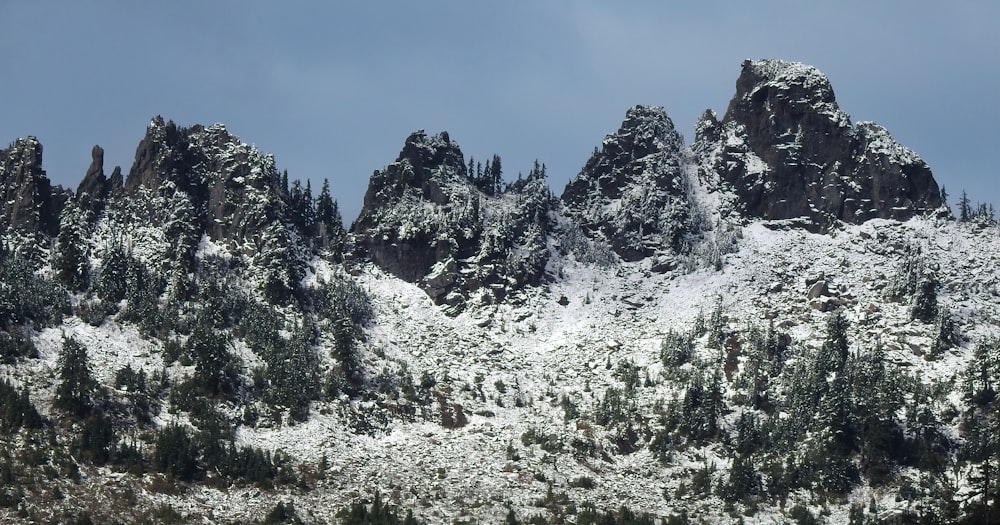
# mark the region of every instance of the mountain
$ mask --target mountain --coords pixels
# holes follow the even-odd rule
[[[996,516],[1000,363],[995,314],[1000,288],[998,225],[988,212],[957,221],[947,212],[927,165],[874,124],[851,124],[822,73],[803,64],[766,60],[744,63],[733,100],[722,120],[706,111],[687,146],[662,106],[633,106],[557,198],[549,189],[545,164],[535,163],[524,177],[504,177],[499,155],[480,166],[446,133],[411,133],[395,160],[372,174],[360,214],[346,233],[327,185],[318,193],[279,170],[274,159],[218,125],[184,127],[159,117],[151,119],[129,172],[105,174],[100,146],[76,191],[51,186],[42,168],[40,143],[19,139],[0,155],[3,224],[0,250],[0,521],[7,523],[688,523],[692,522],[987,523]]]

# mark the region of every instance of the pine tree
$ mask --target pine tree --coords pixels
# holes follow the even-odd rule
[[[56,389],[53,405],[57,408],[77,417],[82,417],[90,410],[93,396],[98,385],[92,376],[86,347],[71,337],[64,338],[62,348],[59,354],[58,362],[60,382]]]
[[[233,359],[229,349],[230,342],[226,334],[216,329],[209,319],[211,314],[202,314],[185,345],[185,350],[193,359],[195,363],[195,376],[200,386],[209,393],[214,395],[230,390],[230,369]]]
[[[60,226],[56,246],[56,256],[54,260],[54,268],[61,282],[72,290],[79,291],[85,290],[89,284],[89,266],[87,242],[87,225],[85,212],[79,208],[74,201],[69,201],[60,216]]]
[[[266,226],[262,233],[261,250],[258,255],[258,263],[263,270],[263,291],[268,301],[274,304],[282,304],[288,302],[296,288],[301,277],[301,268],[291,249],[291,241],[285,228],[280,222],[275,221]]]
[[[346,234],[343,224],[343,220],[339,211],[337,202],[333,200],[330,193],[328,180],[324,180],[321,191],[316,200],[316,221],[320,243],[332,253],[339,255],[343,247],[344,238]]]
[[[491,163],[488,163],[488,172],[486,176],[485,187],[489,190],[485,193],[492,195],[499,194],[502,189],[502,170],[501,159],[498,155],[494,154]]]
[[[913,305],[911,311],[912,317],[925,323],[929,323],[933,321],[938,314],[937,295],[938,282],[936,277],[932,274],[926,273],[920,281],[913,299]]]
[[[959,222],[968,222],[971,218],[972,213],[970,201],[967,194],[965,190],[963,190],[960,197],[959,206]]]
[[[126,251],[120,240],[113,240],[103,254],[101,269],[97,279],[96,292],[102,300],[113,303],[117,303],[126,298],[128,268],[131,257]]]

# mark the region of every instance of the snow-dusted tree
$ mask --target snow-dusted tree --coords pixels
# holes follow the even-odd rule
[[[73,338],[64,338],[58,359],[59,381],[55,393],[53,405],[57,408],[77,417],[82,417],[91,409],[92,397],[98,385],[92,376],[86,347]]]
[[[42,418],[30,400],[29,393],[27,387],[23,387],[20,392],[9,382],[7,378],[1,378],[0,383],[0,432],[5,433],[14,432],[21,428],[39,428],[42,423]]]
[[[938,280],[934,274],[927,272],[920,280],[914,295],[911,314],[914,319],[927,323],[933,322],[938,314],[937,296]]]
[[[199,318],[185,345],[185,349],[195,362],[195,377],[199,385],[209,394],[215,395],[232,390],[235,373],[234,368],[234,359],[230,351],[230,340],[227,334],[215,328],[211,313],[203,313]]]
[[[969,199],[967,194],[965,190],[963,190],[960,197],[959,204],[959,222],[968,222],[972,217],[972,207]]]
[[[127,276],[131,257],[127,252],[122,242],[118,239],[113,239],[109,244],[102,257],[102,263],[96,282],[96,292],[101,299],[112,303],[116,303],[126,298],[128,286]]]
[[[174,297],[186,298],[191,291],[193,284],[189,282],[188,275],[194,264],[195,255],[200,239],[196,211],[188,193],[177,190],[171,196],[168,203],[167,221],[164,227],[164,231],[170,243],[167,253],[170,264],[170,270],[169,280]]]
[[[345,233],[342,216],[339,211],[337,202],[332,199],[329,187],[329,182],[325,179],[319,195],[316,200],[316,222],[319,241],[323,246],[327,247],[332,254],[339,254],[342,250]]]
[[[69,288],[75,291],[83,291],[88,287],[90,277],[87,239],[89,238],[86,211],[79,208],[75,201],[70,200],[60,216],[60,226],[56,244],[56,253],[53,263],[54,269],[61,282]]]
[[[257,256],[257,261],[262,271],[262,286],[265,297],[269,302],[278,304],[287,302],[295,291],[302,276],[301,262],[297,259],[292,247],[292,241],[285,226],[276,220],[267,225],[262,233],[261,249]]]

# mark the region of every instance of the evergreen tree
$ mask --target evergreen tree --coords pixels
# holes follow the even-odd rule
[[[209,393],[215,395],[232,390],[233,377],[235,373],[233,369],[233,357],[229,351],[230,341],[226,334],[216,329],[210,318],[212,313],[201,315],[185,345],[185,350],[193,359],[195,363],[195,377],[199,385]]]
[[[971,219],[972,213],[971,205],[967,193],[963,190],[960,197],[959,206],[959,222],[967,222]]]
[[[333,200],[330,193],[328,180],[325,179],[319,195],[316,200],[316,223],[321,244],[328,248],[331,253],[338,254],[342,251],[345,234],[343,220],[339,211],[337,202]]]
[[[112,421],[101,411],[97,411],[86,418],[81,432],[75,443],[75,448],[78,456],[99,465],[107,463],[111,458],[114,452],[115,436]]]
[[[258,254],[258,263],[263,270],[263,292],[268,301],[274,304],[283,304],[288,302],[297,288],[303,273],[302,265],[292,250],[291,240],[285,227],[277,220],[267,225],[261,235],[261,248]]]
[[[194,266],[195,256],[200,239],[196,222],[197,215],[190,197],[186,192],[177,190],[171,195],[168,205],[169,210],[166,224],[164,226],[164,231],[170,243],[166,254],[170,261],[170,273],[169,277],[175,297],[186,298],[192,285],[188,282],[187,275]]]
[[[60,383],[56,389],[53,405],[57,408],[65,411],[74,416],[82,417],[90,410],[93,396],[98,386],[97,382],[93,379],[90,369],[87,351],[88,349],[71,337],[64,338],[58,361]]]
[[[938,280],[932,273],[926,273],[920,281],[913,299],[911,314],[914,319],[927,323],[934,321],[938,314],[937,296]]]
[[[101,269],[97,279],[96,291],[101,300],[113,303],[117,303],[126,298],[128,281],[128,273],[131,256],[126,251],[120,240],[115,239],[108,246],[103,255]]]
[[[501,159],[498,155],[494,154],[492,158],[492,162],[488,163],[487,172],[485,176],[484,187],[487,188],[486,193],[492,195],[499,194],[502,190],[502,170]]]
[[[0,382],[0,432],[7,433],[15,432],[21,428],[39,428],[42,423],[41,417],[31,402],[26,386],[20,392],[4,377]]]
[[[153,457],[153,464],[157,471],[166,473],[176,479],[192,482],[199,473],[198,458],[198,451],[192,438],[186,429],[172,422],[156,435],[155,450]]]
[[[88,237],[86,215],[85,211],[79,208],[74,201],[69,201],[60,216],[60,226],[56,244],[56,256],[53,263],[56,273],[62,283],[72,290],[79,291],[85,290],[89,284],[89,263],[87,241]]]

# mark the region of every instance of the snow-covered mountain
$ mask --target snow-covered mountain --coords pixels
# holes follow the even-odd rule
[[[446,134],[412,133],[396,160],[372,176],[361,213],[345,233],[332,197],[281,175],[272,159],[217,125],[183,128],[157,117],[150,123],[128,177],[104,175],[101,148],[76,193],[51,187],[41,168],[41,146],[29,137],[0,152],[4,239],[0,261],[0,518],[5,522],[387,522],[381,504],[427,523],[547,523],[830,522],[983,522],[1000,513],[993,470],[1000,455],[995,417],[1000,351],[995,332],[1000,288],[998,225],[987,214],[954,221],[926,164],[874,123],[851,124],[822,73],[803,64],[766,60],[744,63],[730,107],[721,121],[707,111],[687,147],[662,107],[634,106],[557,199],[547,186],[544,164],[534,166],[526,178],[503,181],[499,156],[480,167]]]

